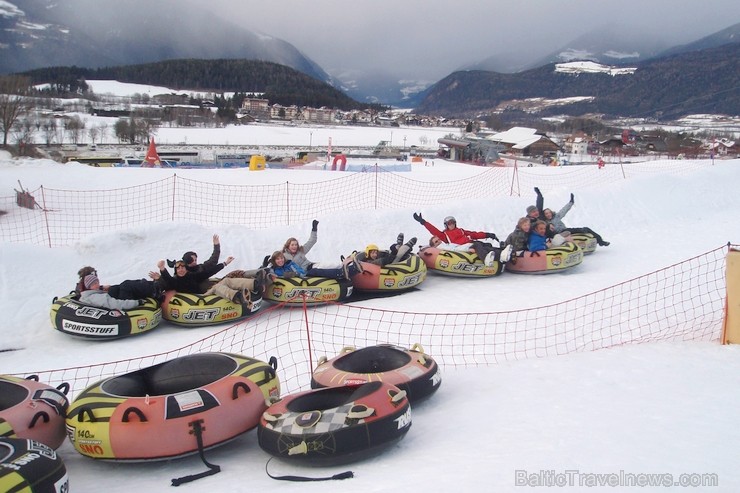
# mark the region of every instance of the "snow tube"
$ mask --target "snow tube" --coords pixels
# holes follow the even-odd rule
[[[350,281],[343,279],[334,279],[318,277],[292,277],[290,278],[275,278],[265,291],[264,298],[273,302],[300,305],[304,303],[311,305],[322,304],[330,302],[341,302],[352,296],[353,286]]]
[[[461,277],[478,278],[492,277],[501,274],[504,269],[504,265],[500,261],[495,261],[492,266],[486,266],[480,258],[474,253],[462,251],[446,250],[430,247],[425,247],[418,253],[430,271],[445,275]]]
[[[66,394],[69,390],[69,385],[65,383],[55,388],[38,381],[38,377],[34,375],[25,379],[6,375],[0,375],[0,438],[26,438],[43,443],[55,449],[62,444],[66,435],[64,425],[67,409],[69,404]]]
[[[204,295],[184,293],[180,293],[173,291],[167,291],[162,306],[162,315],[165,320],[184,327],[199,327],[236,321],[251,315],[258,311],[262,304],[262,298],[252,294],[252,300],[242,304],[233,302],[228,299],[215,295]]]
[[[30,493],[56,493],[69,491],[69,481],[65,466],[60,457],[53,449],[42,443],[30,439],[12,438],[0,438],[0,491],[5,492]]]
[[[566,271],[580,264],[583,259],[583,253],[575,243],[566,241],[563,245],[536,252],[525,251],[522,256],[515,256],[507,263],[506,268],[507,272],[530,274],[547,274]]]
[[[595,237],[589,233],[573,233],[564,237],[567,239],[565,240],[573,242],[581,249],[584,255],[587,255],[592,253],[596,250],[597,246],[597,241]]]
[[[50,315],[52,326],[56,329],[66,334],[97,340],[109,340],[139,334],[150,331],[159,325],[162,315],[162,311],[154,298],[146,298],[146,304],[126,311],[98,307],[80,302],[76,293],[72,293],[69,295],[53,299]]]
[[[354,385],[376,380],[392,384],[407,392],[410,402],[416,402],[429,396],[439,388],[441,381],[438,365],[431,357],[425,354],[422,347],[416,343],[410,350],[387,344],[383,344],[355,350],[352,346],[343,348],[339,355],[331,359],[322,357],[313,373],[311,383],[311,388],[319,388],[335,386]]]
[[[411,425],[411,409],[405,392],[390,384],[378,380],[354,386],[330,387],[290,395],[271,405],[263,414],[258,427],[258,443],[264,451],[276,457],[317,465],[329,465],[349,462],[377,454],[404,437]]]
[[[123,461],[157,460],[178,457],[200,451],[198,441],[202,440],[203,449],[214,447],[256,427],[262,412],[267,408],[266,400],[279,397],[280,384],[276,374],[277,361],[272,357],[270,364],[240,355],[225,353],[203,353],[181,357],[150,367],[100,381],[85,389],[71,404],[66,422],[69,437],[74,447],[80,454],[96,459]]]
[[[336,172],[337,168],[337,167],[338,162],[340,166],[339,170],[341,171],[345,171],[347,162],[347,157],[343,154],[338,154],[333,158],[331,170]]]
[[[411,254],[406,260],[381,266],[365,262],[360,262],[364,272],[352,276],[352,281],[354,288],[359,291],[401,291],[413,288],[419,285],[426,279],[427,269],[423,261],[416,255]]]

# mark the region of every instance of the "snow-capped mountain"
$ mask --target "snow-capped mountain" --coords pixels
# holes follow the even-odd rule
[[[60,2],[53,0],[0,0],[0,73],[10,73],[51,66],[74,65],[91,68],[106,66],[134,64],[181,58],[232,58],[270,61],[288,66],[325,82],[331,82],[330,76],[319,66],[287,41],[250,31],[243,27],[221,20],[204,9],[185,8],[176,0],[128,0],[121,2],[110,0],[67,0]]]
[[[653,31],[631,31],[623,27],[617,28],[609,26],[603,26],[587,33],[575,39],[564,46],[547,55],[528,64],[525,68],[535,68],[550,63],[572,62],[578,60],[586,60],[608,65],[614,65],[633,64],[654,57],[669,46],[659,37],[660,33]]]
[[[740,22],[689,44],[671,47],[660,37],[660,31],[649,31],[631,30],[624,27],[601,26],[577,38],[547,55],[533,59],[525,53],[516,53],[514,48],[491,56],[475,64],[464,67],[460,70],[482,70],[503,73],[515,73],[539,67],[551,63],[563,63],[575,61],[590,61],[607,65],[630,65],[654,58],[721,46],[723,44],[740,42]]]

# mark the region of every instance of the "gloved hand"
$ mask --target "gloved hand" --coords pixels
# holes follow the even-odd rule
[[[535,192],[538,196],[541,195],[540,189],[538,187],[534,187],[534,190]]]
[[[414,219],[418,222],[423,225],[425,224],[425,221],[422,216],[421,213],[414,213],[413,216]]]
[[[146,304],[147,300],[145,299],[139,299],[138,301],[138,305],[140,306],[144,306],[142,305]]]
[[[574,195],[572,192],[570,195],[570,203],[573,204],[574,204]]]
[[[498,241],[498,239],[495,233],[486,233],[486,238],[492,239]]]
[[[312,225],[312,231],[317,231],[317,227],[319,223],[319,221],[317,220],[313,220]]]

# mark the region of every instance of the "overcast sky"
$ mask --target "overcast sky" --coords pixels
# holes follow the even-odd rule
[[[579,36],[600,26],[609,25],[641,30],[665,39],[668,46],[689,42],[740,22],[740,2],[736,0],[622,0],[616,1],[578,0],[460,0],[453,2],[406,0],[237,0],[210,0],[204,5],[201,0],[188,0],[217,10],[218,14],[250,29],[277,37],[289,42],[328,71],[349,68],[387,70],[413,78],[441,78],[457,68],[499,53],[524,52],[544,56]]]

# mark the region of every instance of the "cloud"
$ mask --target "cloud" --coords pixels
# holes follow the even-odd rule
[[[382,70],[407,78],[441,78],[460,67],[499,54],[517,54],[535,59],[563,46],[570,41],[602,24],[628,29],[657,31],[668,45],[682,44],[716,32],[740,20],[740,5],[734,0],[710,0],[702,2],[682,2],[678,9],[674,0],[627,0],[611,3],[588,0],[523,0],[516,2],[497,0],[462,0],[454,3],[411,0],[311,0],[289,0],[281,2],[210,0],[205,8],[242,26],[287,40],[328,71],[344,69]],[[188,3],[202,5],[202,0],[184,0]]]

